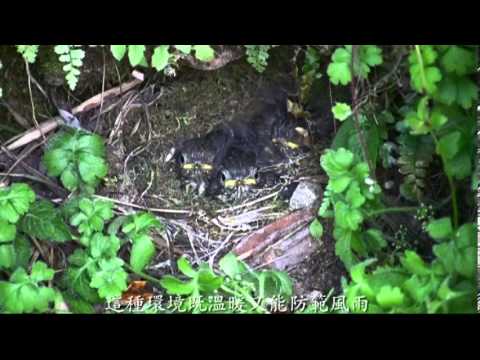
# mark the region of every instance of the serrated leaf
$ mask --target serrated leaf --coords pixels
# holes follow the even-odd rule
[[[11,242],[15,239],[16,233],[16,226],[13,224],[11,224],[5,220],[1,219],[0,220],[0,245],[3,243],[7,242]]]
[[[30,204],[34,202],[35,198],[35,194],[31,188],[26,184],[20,183],[16,183],[5,189],[0,189],[0,220],[2,219],[15,224],[20,218],[23,215],[28,211]]]
[[[13,268],[16,264],[16,256],[15,249],[13,244],[5,244],[0,243],[0,269],[9,269]]]
[[[460,76],[468,74],[475,72],[476,64],[476,58],[475,53],[460,46],[456,45],[450,45],[441,59],[442,64],[448,72],[455,73]]]
[[[405,300],[405,296],[399,287],[393,287],[389,285],[384,285],[380,290],[376,296],[376,301],[377,299],[378,304],[384,308],[390,308],[398,306],[403,305]]]
[[[91,287],[98,289],[99,296],[108,300],[115,298],[120,297],[127,288],[128,287],[127,282],[128,275],[122,267],[124,262],[118,258],[107,259],[100,260],[99,264],[100,270],[93,275],[90,284]]]
[[[23,218],[20,224],[22,231],[41,240],[48,240],[58,242],[65,242],[72,239],[69,229],[63,220],[58,210],[50,202],[43,200],[39,200],[32,205],[28,213]]]
[[[351,106],[345,103],[336,103],[336,104],[332,109],[332,111],[334,115],[334,117],[340,121],[343,121],[350,117],[352,113]]]
[[[437,152],[444,158],[449,160],[453,158],[459,152],[462,135],[459,131],[454,131],[440,138],[438,142]]]

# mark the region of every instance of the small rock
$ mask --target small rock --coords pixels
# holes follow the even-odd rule
[[[306,208],[311,208],[315,207],[318,202],[319,206],[322,194],[322,188],[319,184],[312,182],[302,181],[296,188],[290,200],[289,205],[290,210],[296,210]]]

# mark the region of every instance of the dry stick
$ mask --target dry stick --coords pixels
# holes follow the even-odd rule
[[[4,100],[2,100],[2,104],[5,106],[12,116],[17,123],[25,129],[29,129],[31,126],[31,124],[22,116],[18,113]]]
[[[354,65],[356,58],[356,54],[358,49],[358,45],[352,45],[352,54],[351,71],[352,79],[351,83],[352,99],[352,106],[355,126],[361,146],[364,157],[368,165],[369,169],[369,173],[372,178],[375,179],[375,175],[373,169],[374,169],[370,159],[368,155],[368,150],[366,142],[363,131],[360,125],[356,104],[357,97],[356,84],[354,70]]]
[[[44,183],[48,185],[55,193],[61,197],[65,197],[67,194],[66,190],[62,188],[54,183],[46,176],[39,171],[29,165],[22,160],[23,165],[26,169],[27,170],[35,175],[40,178],[44,179]],[[8,149],[2,146],[0,148],[9,158],[13,160],[17,160],[17,157],[11,153]]]
[[[24,59],[26,67],[28,82],[28,86],[31,103],[32,109],[32,116],[36,129],[40,132],[42,139],[43,137],[44,143],[46,140],[45,135],[42,131],[36,118],[35,109],[31,84],[31,78],[29,66],[28,61]]]
[[[101,95],[102,95],[100,104],[99,115],[97,118],[95,127],[94,132],[96,133],[98,129],[99,119],[100,121],[100,115],[102,112],[104,101],[103,96],[105,89],[105,79],[106,71],[105,54],[104,50],[102,50],[103,56],[103,69],[102,84],[102,88]]]
[[[57,116],[40,124],[39,128],[27,130],[18,140],[11,143],[7,146],[7,150],[14,150],[40,138],[42,135],[52,131],[58,127],[62,122],[61,118]],[[101,100],[110,97],[117,96],[131,89],[141,83],[142,81],[137,78],[127,83],[111,89],[101,94],[98,94],[89,99],[72,109],[72,113],[76,114],[99,106]],[[135,72],[131,74],[135,77],[139,77],[139,75]]]
[[[280,193],[280,190],[268,195],[263,197],[244,204],[243,204],[229,208],[217,210],[216,213],[222,213],[224,212],[236,210],[241,208],[250,206],[263,201],[271,198],[274,197]]]
[[[180,214],[191,214],[194,212],[191,210],[182,210],[168,209],[164,209],[152,208],[139,205],[122,201],[115,199],[98,195],[94,195],[94,197],[105,200],[111,201],[114,203],[122,205],[140,209],[147,210],[153,212],[165,213]]]
[[[0,182],[3,182],[10,173],[16,168],[19,163],[36,149],[44,143],[42,142],[39,143],[34,145],[29,149],[19,156],[17,160],[12,165],[4,176]]]

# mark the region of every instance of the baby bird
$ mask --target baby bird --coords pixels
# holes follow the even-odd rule
[[[222,188],[227,194],[232,196],[237,199],[241,198],[257,185],[257,169],[255,153],[253,151],[231,147],[223,162],[222,167],[217,178]]]
[[[180,144],[171,149],[165,160],[168,161],[174,159],[178,167],[180,176],[184,179],[187,190],[191,189],[198,192],[199,195],[203,195],[208,187],[211,179],[216,177],[226,152],[229,148],[233,140],[233,131],[227,126],[219,126],[203,137],[199,137],[193,138],[180,142]]]

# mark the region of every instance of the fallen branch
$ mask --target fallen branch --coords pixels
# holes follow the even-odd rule
[[[117,87],[111,89],[102,94],[98,94],[89,99],[72,109],[73,115],[98,107],[102,102],[111,97],[114,97],[128,91],[139,84],[143,82],[143,75],[135,70],[132,74],[135,78],[135,79],[124,84],[121,84]],[[6,148],[11,151],[23,146],[42,137],[42,135],[55,130],[64,121],[58,116],[57,116],[39,124],[38,128],[28,130],[17,140],[9,144]]]

